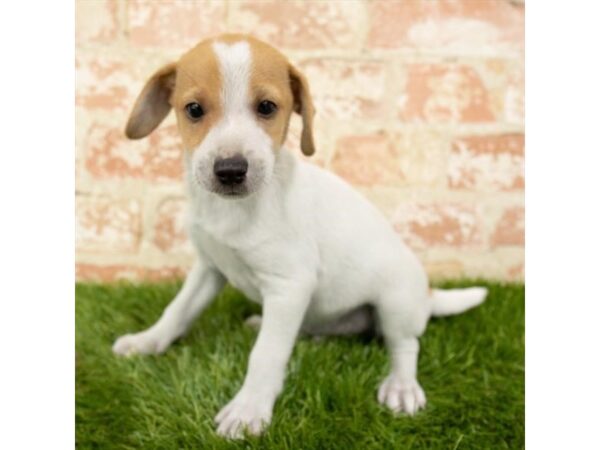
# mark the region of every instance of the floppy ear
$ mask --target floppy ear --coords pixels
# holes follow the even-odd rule
[[[314,154],[315,150],[313,135],[313,119],[315,112],[314,106],[311,97],[307,81],[303,74],[290,64],[289,69],[290,83],[294,101],[293,110],[302,116],[303,128],[301,138],[301,149],[303,153],[308,156]]]
[[[126,136],[131,139],[139,139],[144,137],[151,133],[162,121],[167,115],[171,109],[170,98],[175,85],[176,65],[174,62],[161,68],[149,79],[138,97],[128,120],[125,131]]]

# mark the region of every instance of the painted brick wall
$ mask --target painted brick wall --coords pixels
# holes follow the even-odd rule
[[[255,1],[156,1],[86,0],[76,2],[76,243],[78,280],[155,279],[181,276],[194,258],[182,225],[185,212],[180,145],[173,115],[149,139],[128,142],[122,134],[129,109],[147,77],[159,66],[174,59],[200,39],[223,32],[250,32],[282,49],[308,75],[317,109],[315,162],[345,178],[381,208],[396,229],[419,254],[432,277],[480,276],[499,279],[523,278],[524,242],[524,9],[523,1],[487,0],[437,1],[433,0]],[[300,120],[292,121],[288,145],[298,152]]]

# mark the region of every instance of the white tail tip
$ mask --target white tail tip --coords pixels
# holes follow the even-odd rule
[[[445,290],[433,289],[431,294],[432,308],[432,316],[443,316],[459,314],[483,303],[488,293],[487,288],[481,287],[469,287],[471,288]]]

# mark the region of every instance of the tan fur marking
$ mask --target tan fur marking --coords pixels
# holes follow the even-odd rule
[[[314,154],[315,148],[313,134],[313,120],[315,111],[309,89],[308,83],[304,75],[294,67],[290,65],[290,81],[294,98],[294,110],[301,115],[303,123],[303,128],[301,138],[301,148],[303,153],[308,156]]]
[[[222,79],[218,60],[211,46],[215,41],[231,44],[241,41],[248,41],[252,54],[252,68],[249,83],[249,108],[255,115],[257,105],[264,100],[270,100],[279,107],[273,118],[262,118],[257,115],[258,123],[271,138],[275,148],[281,148],[286,137],[290,116],[293,110],[302,115],[303,129],[301,140],[301,147],[304,154],[309,155],[314,154],[314,146],[312,128],[314,109],[305,77],[276,49],[250,36],[238,34],[226,34],[202,42],[182,56],[177,63],[170,64],[157,71],[149,80],[139,96],[126,128],[126,135],[131,138],[141,138],[150,133],[166,116],[172,106],[175,110],[179,129],[186,150],[190,151],[197,147],[211,129],[223,115],[223,106],[221,102]],[[190,102],[198,102],[202,107],[205,114],[199,121],[193,122],[186,116],[185,107]]]
[[[272,47],[254,39],[248,39],[252,54],[252,65],[249,94],[253,112],[261,101],[268,100],[274,102],[279,108],[272,118],[258,118],[259,124],[271,138],[275,148],[279,149],[283,144],[286,137],[290,115],[293,109],[294,100],[292,94],[289,78],[289,62],[282,54]]]
[[[191,151],[199,145],[210,130],[222,116],[223,110],[221,99],[221,91],[222,81],[218,61],[212,47],[213,40],[205,40],[182,56],[177,64],[177,73],[176,86],[171,101],[176,113],[179,130],[186,150]],[[204,110],[204,116],[197,122],[192,121],[186,116],[185,107],[190,102],[198,102]]]

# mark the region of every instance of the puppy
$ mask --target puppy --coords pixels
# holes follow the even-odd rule
[[[262,305],[263,314],[258,337],[250,355],[246,377],[238,394],[215,416],[219,435],[239,439],[245,431],[258,435],[271,421],[273,407],[284,381],[286,366],[299,331],[316,334],[357,333],[376,325],[388,345],[392,370],[379,387],[377,401],[395,411],[412,415],[425,406],[426,397],[417,380],[418,339],[431,316],[456,314],[483,302],[487,292],[483,287],[445,291],[429,289],[425,270],[379,211],[339,177],[305,162],[283,148],[291,112],[299,113],[302,119],[301,150],[307,156],[315,152],[312,129],[314,109],[306,79],[280,52],[263,42],[244,35],[225,35],[201,42],[175,62],[162,67],[148,81],[137,99],[126,127],[126,135],[135,140],[149,135],[174,108],[184,148],[185,176],[191,209],[188,231],[199,256],[180,291],[155,324],[145,331],[120,337],[112,348],[118,355],[162,353],[183,333],[228,281],[252,300]]]

